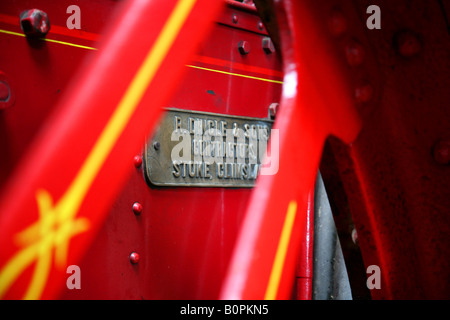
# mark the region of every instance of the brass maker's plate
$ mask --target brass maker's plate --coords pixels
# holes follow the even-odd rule
[[[271,119],[263,119],[175,109],[166,109],[166,113],[152,139],[147,142],[145,148],[145,174],[150,184],[158,186],[216,187],[248,188],[254,186],[256,178],[259,173],[273,123]]]

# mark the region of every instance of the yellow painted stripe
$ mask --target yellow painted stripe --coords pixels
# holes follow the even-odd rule
[[[91,50],[98,50],[97,48],[86,46],[81,45],[72,43],[55,40],[51,39],[44,38],[41,40],[44,40],[48,42],[58,43],[59,44],[75,47]]]
[[[10,31],[6,30],[0,29],[0,33],[3,33],[13,35],[24,37],[25,37],[25,35],[20,33]]]
[[[56,223],[54,219],[61,225],[62,234],[59,240],[51,236],[51,241],[58,241],[56,250],[62,250],[61,255],[65,256],[66,248],[72,232],[71,228],[64,228],[76,215],[84,199],[97,175],[124,129],[161,65],[197,0],[179,0],[150,50],[105,127],[74,179],[58,202],[53,204],[53,199],[47,191],[42,189],[37,190],[36,196],[39,208],[40,220],[36,223],[40,225],[39,231],[46,230],[41,224],[48,222]],[[18,252],[0,271],[0,297],[4,294],[25,269],[32,263],[36,261],[37,265],[33,274],[32,280],[24,298],[31,299],[36,299],[40,298],[46,284],[46,280],[50,271],[49,255],[53,249],[54,243],[52,242],[48,245],[41,245],[47,238],[38,239],[36,245],[32,244]],[[50,216],[52,220],[44,220]]]
[[[97,48],[86,46],[81,45],[67,42],[55,40],[54,39],[40,38],[41,40],[49,42],[56,43],[69,46],[81,48],[91,50],[98,50]],[[0,29],[0,33],[24,37],[26,37],[24,34],[10,31],[6,30]]]
[[[235,76],[256,80],[262,81],[279,84],[283,84],[283,81],[269,79],[265,78],[257,77],[241,74],[228,72],[214,69],[201,67],[192,65],[185,65],[188,67],[212,72]],[[65,42],[52,39],[45,38],[41,38],[41,40],[54,43],[75,47],[91,50],[98,50],[97,48],[86,46],[81,45],[73,43]],[[19,36],[24,37],[26,36],[21,33],[14,32],[6,30],[0,29],[0,33],[2,33]]]
[[[185,65],[188,67],[202,70],[219,73],[228,75],[235,76],[252,79],[262,81],[273,83],[282,84],[284,83],[281,81],[263,78],[246,75],[218,70],[207,68],[191,65]]]
[[[106,159],[106,158],[124,129],[150,83],[155,75],[191,10],[196,0],[180,0],[177,4],[169,19],[158,37],[154,46],[145,59],[138,72],[125,93],[118,106],[87,159],[80,172],[76,178],[73,187],[78,190],[84,195]]]
[[[292,200],[289,204],[286,216],[281,235],[276,254],[265,295],[264,300],[272,300],[276,299],[276,297],[283,269],[286,255],[288,247],[290,240],[292,230],[296,215],[297,207],[297,202]]]

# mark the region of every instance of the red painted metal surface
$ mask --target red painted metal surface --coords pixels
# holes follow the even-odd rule
[[[83,273],[84,289],[79,291],[65,290],[63,299],[95,298],[112,299],[218,299],[221,288],[251,191],[247,189],[199,188],[163,188],[149,187],[145,181],[142,167],[135,170],[112,206],[109,216],[95,241],[80,266]],[[239,14],[241,23],[248,19],[255,20],[255,12],[232,7],[222,13],[219,17],[209,36],[188,65],[205,68],[209,70],[187,67],[182,83],[166,106],[184,109],[263,118],[268,117],[269,105],[280,100],[281,84],[266,81],[282,81],[281,62],[278,54],[267,55],[263,50],[261,40],[268,35],[220,23],[233,13]],[[243,40],[250,42],[252,49],[248,55],[242,56],[238,50],[238,43]],[[127,258],[131,249],[140,253],[141,259],[138,265],[131,266]],[[143,205],[143,211],[138,217],[133,214],[131,207],[136,200]],[[98,266],[93,262],[98,255],[109,264]],[[245,78],[239,75],[255,77],[263,80]],[[214,71],[226,72],[231,74],[218,73]]]
[[[81,66],[83,59],[93,52],[92,50],[55,43],[28,42],[24,37],[10,34],[1,33],[2,48],[0,52],[1,70],[9,80],[11,89],[15,97],[13,106],[0,114],[2,125],[0,129],[0,144],[5,156],[0,158],[0,185],[3,185],[29,146],[35,136],[66,90],[68,84]],[[11,32],[22,34],[20,26],[20,13],[25,10],[36,7],[40,8],[48,14],[51,20],[52,27],[46,39],[49,39],[91,47],[95,47],[98,36],[115,6],[116,1],[79,1],[79,5],[83,8],[83,17],[82,30],[70,30],[65,27],[66,20],[69,16],[66,12],[66,8],[70,5],[70,1],[58,1],[58,2],[24,0],[20,1],[1,1],[0,6],[0,29]]]
[[[308,195],[314,184],[323,144],[328,134],[335,134],[350,143],[356,136],[360,127],[360,121],[354,108],[353,93],[341,64],[330,47],[328,32],[320,21],[322,7],[312,1],[284,1],[275,5],[279,25],[285,77],[280,107],[274,127],[280,131],[279,146],[280,157],[278,174],[274,175],[261,175],[252,195],[233,255],[221,296],[225,299],[286,299],[290,297],[300,245],[309,238],[308,229],[311,211],[308,210]]]
[[[296,69],[301,80],[285,78],[282,103],[275,128],[283,128],[289,137],[281,137],[280,173],[276,176],[261,178],[252,198],[239,238],[222,298],[260,298],[264,296],[270,272],[270,264],[274,256],[276,240],[269,240],[267,234],[276,235],[284,228],[282,223],[288,200],[307,195],[306,185],[311,182],[318,151],[327,134],[339,135],[339,128],[347,129],[358,121],[350,117],[335,118],[347,107],[356,109],[363,125],[357,139],[349,147],[333,138],[328,145],[322,167],[327,176],[325,181],[339,221],[349,209],[358,233],[358,240],[366,267],[376,264],[381,269],[382,289],[371,291],[372,297],[377,299],[414,298],[449,298],[448,263],[449,241],[448,180],[446,164],[448,116],[448,49],[446,17],[439,4],[420,1],[410,6],[403,2],[390,3],[379,0],[384,23],[382,31],[369,31],[365,25],[366,9],[371,3],[366,1],[357,3],[332,1],[308,2],[283,1],[274,5],[283,9],[277,13],[286,76]],[[295,251],[288,248],[276,298],[288,298],[292,283]],[[282,187],[290,177],[281,170],[295,171],[292,162],[307,173],[295,175],[299,181],[289,183],[290,191]],[[306,236],[300,232],[302,223],[298,222],[297,228],[293,227],[290,246],[298,245]],[[301,159],[296,150],[283,150],[284,139],[307,153],[309,160]],[[293,87],[298,83],[298,97],[285,99],[290,79]],[[289,131],[293,121],[300,127],[295,133],[302,137],[296,142]],[[298,199],[302,206],[300,212],[304,214],[306,200]],[[352,226],[346,225],[348,240]],[[342,94],[340,98],[330,98],[334,94]],[[329,120],[331,114],[336,122]],[[431,84],[433,77],[438,82]],[[313,145],[306,145],[305,140]]]
[[[217,297],[250,190],[200,189],[151,189],[145,182],[142,172],[142,156],[131,157],[132,161],[125,162],[136,167],[130,179],[112,207],[105,225],[81,264],[83,287],[81,291],[64,290],[63,298],[206,298]],[[255,10],[230,6],[223,14],[210,37],[186,67],[184,83],[167,106],[247,116],[268,117],[268,106],[279,99],[282,76],[279,57],[276,53],[266,54],[262,46],[262,38],[267,35],[264,31],[250,32],[241,26],[231,28],[219,22],[232,12],[239,15],[241,23],[248,21],[260,21],[255,16]],[[91,15],[86,18],[83,11],[83,21],[87,21],[87,27],[67,39],[69,32],[63,27],[65,23],[52,23],[52,28],[47,38],[93,47],[97,47],[95,28],[90,28]],[[20,8],[7,8],[2,18],[9,30],[18,32],[18,21],[13,18],[14,12],[24,9]],[[238,43],[244,39],[252,45],[252,51],[244,57],[239,53]],[[139,265],[130,265],[129,256],[132,251],[140,252]],[[71,47],[70,56],[81,59],[88,50],[82,50]],[[143,210],[139,216],[133,215],[132,206],[137,200],[142,204]],[[41,83],[48,97],[55,85],[47,81]],[[58,46],[48,44],[48,50],[53,53],[55,60],[59,61]],[[42,110],[41,119],[35,119],[36,132],[49,111]],[[27,127],[28,140],[32,139],[35,132]],[[51,8],[40,6],[49,12],[50,17],[55,16]],[[42,108],[43,100],[37,100],[35,108]],[[146,139],[144,134],[139,140],[141,147]],[[67,69],[60,68],[58,72],[66,74]],[[175,196],[179,200],[178,205],[172,202]],[[24,144],[21,149],[23,153],[28,145]],[[20,41],[18,35],[10,38]],[[20,103],[21,108],[14,111],[25,111]]]
[[[366,61],[356,69],[375,89],[371,100],[358,106],[363,118],[363,130],[352,146],[345,146],[334,140],[330,140],[325,152],[322,173],[338,216],[352,215],[358,236],[358,242],[366,267],[377,264],[381,271],[381,290],[371,290],[372,298],[380,299],[448,299],[450,295],[450,244],[449,240],[450,224],[449,170],[447,162],[436,160],[435,146],[448,139],[450,118],[449,105],[450,97],[448,89],[450,64],[447,16],[440,2],[412,1],[359,1],[353,9],[360,16],[365,16],[365,9],[371,4],[378,4],[382,10],[382,29],[358,35],[366,52],[372,52],[376,59]],[[351,21],[350,8],[340,6],[341,14]],[[343,37],[354,37],[353,28],[349,28]],[[345,230],[346,236],[350,240],[351,229]],[[343,190],[346,194],[338,193],[331,190]]]
[[[439,1],[375,1],[382,9],[382,30],[368,30],[365,23],[369,1],[306,1],[283,0],[275,3],[284,64],[264,41],[268,35],[253,5],[229,2],[197,54],[189,55],[205,26],[188,20],[182,32],[186,40],[175,43],[148,91],[110,157],[100,172],[82,206],[79,216],[94,217],[92,232],[76,235],[70,243],[67,264],[79,263],[82,273],[82,290],[65,289],[65,270],[53,268],[42,298],[59,297],[66,299],[214,299],[218,298],[261,299],[311,298],[312,187],[322,155],[321,169],[335,215],[344,250],[354,227],[344,218],[352,216],[365,266],[376,264],[381,268],[382,290],[371,290],[373,299],[449,298],[449,173],[448,169],[449,79],[448,5]],[[80,166],[111,112],[130,82],[143,57],[175,1],[146,3],[146,9],[110,17],[116,1],[77,1],[82,10],[82,31],[65,28],[67,1],[25,0],[0,3],[0,86],[0,108],[0,179],[3,196],[0,207],[0,271],[18,248],[14,235],[38,219],[35,195],[36,187],[49,189],[56,204]],[[283,90],[274,128],[280,130],[279,172],[274,176],[261,176],[254,191],[238,189],[154,188],[145,183],[141,151],[158,116],[159,106],[263,118],[274,112],[281,95],[281,81]],[[52,26],[46,41],[29,41],[20,35],[19,15],[23,10],[37,7],[47,12]],[[34,271],[31,265],[8,292],[8,297],[22,297]],[[175,89],[173,78],[182,83],[169,100],[161,98],[162,87]],[[198,11],[197,21],[203,21],[211,1]],[[191,61],[175,74],[170,71],[190,56]],[[131,1],[122,7],[135,10],[142,1]],[[83,74],[74,77],[86,57]],[[148,15],[156,14],[150,28]]]
[[[76,86],[66,94],[57,113],[52,116],[41,135],[37,137],[3,195],[0,207],[0,241],[4,246],[0,256],[1,297],[12,298],[54,298],[65,282],[65,266],[78,262],[80,258],[91,242],[105,217],[110,203],[116,195],[130,170],[129,161],[142,144],[142,138],[156,122],[161,112],[161,108],[176,83],[173,79],[179,77],[190,52],[195,49],[222,3],[203,1],[165,1],[164,2],[130,1],[125,3],[116,16],[99,51],[81,75]],[[128,64],[117,64],[118,61],[128,61]],[[150,18],[153,28],[147,28]],[[127,46],[122,45],[126,36]],[[131,54],[135,59],[127,59]],[[31,162],[30,156],[37,160]]]
[[[300,300],[311,300],[312,296],[313,286],[312,282],[313,278],[313,265],[314,259],[313,255],[314,223],[314,191],[310,191],[308,195],[306,213],[306,220],[303,227],[304,227],[303,234],[305,235],[301,242],[299,250],[297,254],[297,263],[295,273],[295,279],[293,284],[295,296],[293,298]]]

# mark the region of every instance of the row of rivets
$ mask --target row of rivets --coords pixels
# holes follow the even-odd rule
[[[142,204],[138,202],[134,202],[132,206],[132,212],[137,216],[138,216],[143,212],[143,208]],[[139,169],[142,167],[143,161],[142,156],[140,155],[136,155],[133,159],[133,163],[135,167],[135,168]],[[134,264],[138,264],[140,259],[140,255],[137,252],[133,252],[129,255],[129,259],[130,263]]]
[[[352,67],[357,67],[361,66],[364,62],[366,57],[366,53],[363,46],[356,40],[352,40],[347,43],[344,49],[347,64]],[[336,37],[340,37],[346,33],[348,29],[348,23],[346,18],[342,12],[338,10],[334,10],[331,14],[328,23],[328,29],[331,34]],[[367,82],[360,85],[355,88],[354,95],[355,98],[358,103],[367,103],[372,99],[374,90],[371,84]]]
[[[143,207],[141,203],[137,202],[134,202],[132,206],[132,212],[136,215],[134,216],[139,216],[143,211]],[[142,168],[143,160],[141,155],[136,155],[133,159],[134,166],[138,169]],[[131,253],[129,257],[130,261],[133,265],[138,263],[140,258],[138,253],[134,252],[132,253]],[[155,150],[159,150],[161,146],[159,141],[155,141],[152,145]]]
[[[275,48],[273,43],[271,39],[268,37],[264,37],[262,40],[262,47],[265,53],[270,54],[275,52]],[[250,45],[248,41],[243,40],[238,43],[238,48],[239,52],[243,55],[247,55],[250,51]],[[238,24],[239,20],[239,18],[237,14],[233,14],[231,18],[233,24]],[[257,29],[261,31],[264,31],[264,25],[262,21],[258,21],[257,25]]]
[[[401,57],[408,59],[417,56],[422,50],[422,43],[418,35],[414,32],[404,28],[396,33],[393,40],[394,48]],[[345,51],[347,62],[350,66],[355,67],[362,65],[365,58],[365,52],[363,46],[356,41],[352,41],[346,46]],[[433,148],[432,153],[434,160],[441,165],[446,165],[450,164],[450,140],[440,140]],[[347,22],[344,15],[339,11],[334,11],[331,15],[328,24],[329,29],[332,34],[337,37],[343,35],[347,30]],[[355,89],[355,97],[357,102],[362,103],[367,103],[372,99],[374,90],[370,83],[364,83]]]
[[[347,43],[344,49],[345,56],[347,64],[352,67],[359,67],[364,63],[366,56],[364,48],[357,40],[352,40]],[[331,35],[337,38],[342,36],[348,31],[348,23],[346,18],[342,12],[338,10],[334,10],[331,14],[328,20],[328,29]],[[367,103],[372,99],[373,93],[373,86],[369,83],[363,83],[355,88],[354,95],[355,98],[358,103]],[[354,244],[358,246],[358,237],[356,229],[353,228],[351,234],[351,238]]]
[[[403,30],[398,32],[394,37],[394,44],[395,48],[400,55],[406,58],[410,58],[418,54],[421,50],[422,46],[418,36],[413,32],[409,30]],[[345,54],[347,62],[350,66],[355,67],[362,65],[365,59],[365,49],[358,41],[354,40],[346,45],[345,50]],[[336,37],[341,36],[347,32],[348,26],[346,18],[341,11],[336,10],[332,12],[328,21],[328,28],[331,34]],[[370,84],[365,84],[355,90],[355,96],[358,102],[368,102],[372,97],[373,89]]]
[[[231,19],[232,23],[234,24],[238,24],[239,22],[239,16],[236,14],[232,14]],[[262,21],[258,21],[256,26],[258,30],[263,31],[265,30],[264,25]]]
[[[411,58],[419,54],[422,49],[422,44],[417,34],[410,30],[401,30],[394,35],[394,48],[400,56],[407,58]],[[359,67],[364,63],[366,54],[363,46],[357,40],[353,40],[345,46],[345,55],[347,64],[352,67]],[[348,26],[347,20],[341,11],[336,10],[332,12],[328,21],[328,31],[335,37],[339,37],[343,35],[347,32]],[[440,140],[433,148],[432,153],[434,160],[441,165],[446,165],[450,164],[450,140]],[[355,88],[355,98],[358,103],[367,103],[373,98],[374,89],[370,83],[363,83]],[[351,235],[352,240],[355,245],[359,245],[357,229],[353,229]]]

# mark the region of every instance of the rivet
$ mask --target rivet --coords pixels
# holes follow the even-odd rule
[[[38,9],[32,9],[24,11],[20,14],[20,25],[23,31],[26,36],[35,37],[43,37],[49,32],[50,28],[50,23],[48,17],[46,13]]]
[[[352,66],[357,66],[361,65],[364,61],[365,57],[365,52],[363,46],[359,43],[355,41],[353,41],[347,45],[345,49],[346,58],[349,65]]]
[[[363,84],[355,89],[355,97],[358,103],[365,103],[369,102],[372,98],[373,94],[373,90],[374,92],[372,85],[368,84]]]
[[[232,22],[235,24],[237,24],[239,20],[238,16],[235,14],[233,14],[232,17]]]
[[[417,35],[413,32],[409,30],[404,30],[397,33],[394,37],[394,44],[396,49],[401,56],[408,58],[412,57],[418,54],[421,50],[422,46]]]
[[[132,211],[133,211],[135,215],[139,215],[141,214],[143,210],[143,206],[139,202],[135,202],[132,207]]]
[[[153,146],[155,150],[159,150],[160,148],[160,142],[159,141],[155,141],[153,144]]]
[[[9,98],[10,94],[10,90],[8,84],[2,81],[0,81],[0,101],[2,101],[6,102]]]
[[[129,259],[132,264],[136,264],[139,263],[140,257],[140,255],[136,252],[132,252],[129,257]]]
[[[262,21],[259,21],[257,24],[257,28],[261,31],[265,30],[264,29],[264,23],[263,25]]]
[[[137,168],[140,168],[142,164],[143,161],[141,156],[140,155],[136,155],[133,159],[134,166]]]
[[[270,54],[275,52],[275,48],[273,43],[271,39],[268,37],[264,37],[262,40],[262,44],[263,50],[264,50],[266,54]]]
[[[238,44],[238,49],[241,54],[244,55],[248,54],[250,51],[250,43],[249,45],[248,41],[240,41]]]
[[[450,140],[440,140],[435,146],[433,150],[433,156],[436,162],[442,165],[446,165],[450,164]]]
[[[331,34],[335,36],[339,36],[343,34],[347,31],[347,20],[340,10],[334,10],[331,14],[329,19],[328,22],[328,27]]]

